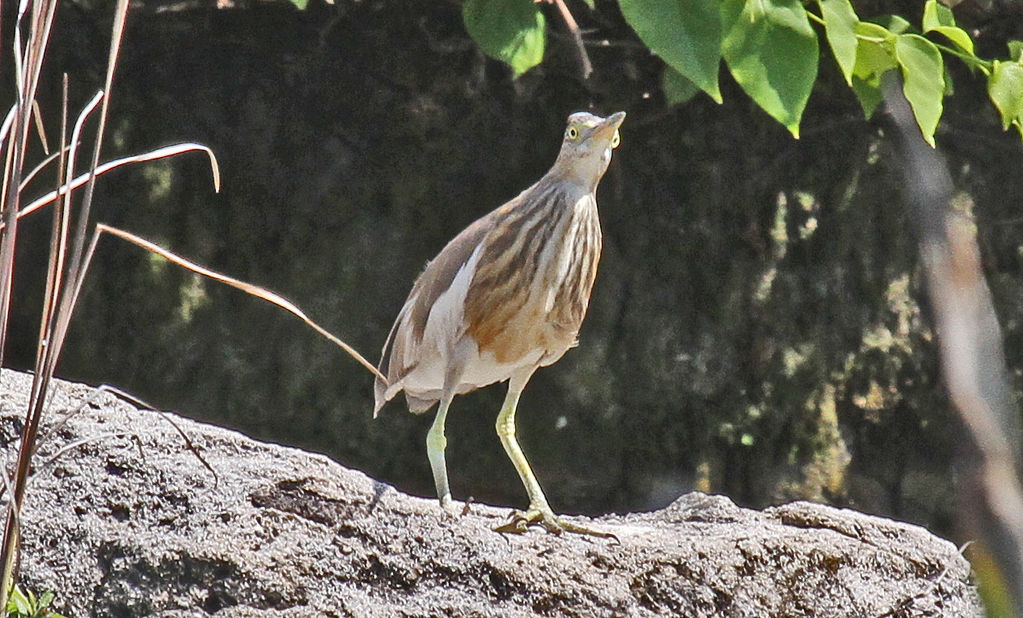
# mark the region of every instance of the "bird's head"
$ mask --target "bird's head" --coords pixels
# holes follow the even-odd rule
[[[620,143],[619,127],[626,116],[625,112],[618,112],[606,118],[602,118],[586,112],[578,112],[569,116],[561,149],[552,171],[566,179],[594,190],[609,165],[612,152]]]

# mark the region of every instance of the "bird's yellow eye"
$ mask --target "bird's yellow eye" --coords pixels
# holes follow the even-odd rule
[[[618,130],[616,130],[611,140],[610,144],[610,148],[613,149],[617,148],[620,144],[621,140],[620,138],[620,134]]]
[[[568,138],[574,140],[579,137],[579,132],[577,128],[573,126],[567,128],[566,134]]]

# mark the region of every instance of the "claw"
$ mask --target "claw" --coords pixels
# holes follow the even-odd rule
[[[595,536],[603,538],[610,538],[620,542],[617,536],[611,533],[579,525],[559,517],[550,510],[532,507],[527,512],[517,511],[512,511],[507,522],[495,528],[495,531],[505,533],[525,533],[530,525],[540,525],[550,533],[559,535],[565,532]]]

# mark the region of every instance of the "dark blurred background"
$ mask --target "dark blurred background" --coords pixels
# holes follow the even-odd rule
[[[799,498],[821,501],[914,521],[951,536],[960,430],[939,381],[935,347],[900,185],[900,165],[884,113],[868,122],[827,54],[797,141],[750,102],[723,71],[725,103],[717,106],[704,95],[671,109],[659,89],[663,65],[638,42],[611,0],[569,3],[592,42],[593,77],[581,81],[572,46],[554,12],[547,60],[516,81],[502,64],[486,59],[464,32],[459,4],[437,0],[339,0],[333,7],[313,0],[303,13],[286,2],[133,2],[114,91],[104,160],[180,141],[199,141],[217,152],[224,190],[214,195],[206,162],[198,154],[117,171],[99,181],[94,218],[117,225],[229,275],[268,287],[286,296],[374,361],[415,277],[451,236],[537,179],[553,162],[568,113],[628,111],[620,147],[598,194],[605,240],[603,259],[579,347],[534,377],[519,406],[520,440],[555,510],[592,514],[657,508],[691,488],[727,494],[741,504],[760,506]],[[257,299],[190,274],[134,247],[108,238],[100,244],[58,374],[70,379],[113,384],[158,405],[264,439],[317,451],[409,492],[434,495],[424,441],[432,416],[410,416],[399,400],[372,420],[372,376],[292,316]],[[961,193],[956,204],[975,217],[986,270],[1003,326],[1014,393],[1019,393],[1023,371],[1023,181],[1020,136],[1002,132],[981,80],[949,61],[956,94],[948,99],[937,139]],[[449,422],[449,468],[455,497],[522,507],[526,498],[492,428],[505,388],[496,386],[456,399]],[[102,85],[111,12],[105,2],[69,2],[60,10],[41,98],[52,132],[58,125],[60,72],[69,72],[75,111]],[[50,217],[36,215],[22,225],[9,365],[29,369],[33,355]],[[964,4],[956,18],[975,33],[981,57],[1006,57],[1006,38],[1023,30],[1021,10]],[[900,2],[884,9],[918,19],[919,2]],[[878,4],[856,3],[862,17],[879,13]]]

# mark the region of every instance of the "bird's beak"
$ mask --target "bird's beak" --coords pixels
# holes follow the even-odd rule
[[[614,138],[618,129],[624,120],[626,115],[625,111],[620,111],[606,118],[594,131],[594,136],[602,140],[606,140],[609,142],[613,141],[618,142]],[[617,146],[617,142],[612,147]]]

